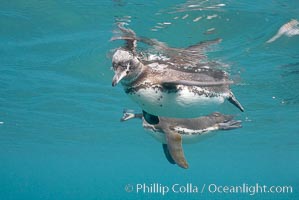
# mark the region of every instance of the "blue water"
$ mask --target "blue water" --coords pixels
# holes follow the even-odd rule
[[[187,1],[180,0],[159,2],[145,1],[91,1],[54,1],[14,0],[1,2],[0,11],[0,190],[0,200],[22,199],[203,199],[299,199],[299,125],[299,36],[288,37],[283,36],[271,43],[266,43],[278,30],[284,24],[293,19],[299,19],[299,2],[290,0],[260,1],[233,0]],[[125,94],[121,87],[111,88],[111,82],[113,73],[110,69],[111,63],[109,56],[111,50],[119,46],[122,42],[109,42],[115,28],[115,21],[127,21],[130,27],[139,35],[157,39],[175,47],[185,47],[200,41],[220,37],[224,41],[209,53],[209,57],[227,64],[232,77],[238,83],[233,86],[233,91],[246,110],[243,114],[232,106],[227,106],[226,113],[237,114],[236,118],[243,121],[243,128],[230,131],[217,132],[215,136],[196,144],[183,146],[190,168],[185,170],[168,163],[163,154],[161,145],[145,133],[139,121],[119,122],[123,108],[140,109]],[[292,193],[258,193],[254,195],[247,193],[213,193],[206,190],[210,184],[233,186],[244,184],[257,185],[292,186]],[[155,183],[170,187],[175,184],[185,185],[191,183],[198,188],[199,192],[189,193],[178,193],[170,192],[166,194],[136,191],[137,183],[150,185]],[[126,192],[125,188],[129,183],[135,191]],[[201,193],[204,183],[207,188]],[[196,11],[192,8],[203,8]]]

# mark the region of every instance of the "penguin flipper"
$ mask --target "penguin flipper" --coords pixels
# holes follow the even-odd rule
[[[127,24],[123,22],[118,22],[117,25],[119,29],[122,32],[122,36],[116,36],[111,38],[110,41],[121,40],[125,40],[126,42],[126,43],[125,47],[133,53],[136,54],[137,42],[137,40],[136,33],[131,29],[123,27]]]
[[[201,51],[208,48],[209,46],[220,43],[223,40],[219,38],[216,39],[212,40],[211,40],[200,42],[196,44],[190,46],[186,48],[186,50],[191,51]]]
[[[179,166],[186,169],[189,167],[187,162],[185,158],[182,146],[182,138],[180,134],[169,129],[168,130],[164,130],[166,137],[167,144],[168,150],[172,158],[178,166]]]
[[[168,149],[168,145],[166,144],[162,144],[163,149],[164,153],[164,154],[166,158],[169,162],[169,163],[174,164],[176,164],[172,157],[171,157],[170,153]]]
[[[233,84],[233,81],[219,81],[203,82],[197,81],[181,80],[177,80],[175,81],[166,81],[162,83],[162,87],[163,86],[167,88],[171,88],[178,85],[190,86],[207,87],[220,86]]]
[[[243,107],[240,103],[236,98],[232,92],[231,92],[229,97],[228,100],[228,101],[234,105],[238,108],[243,112],[244,112],[244,108]]]

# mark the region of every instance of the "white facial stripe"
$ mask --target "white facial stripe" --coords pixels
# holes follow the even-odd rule
[[[129,62],[127,65],[126,71],[129,71],[130,66]]]

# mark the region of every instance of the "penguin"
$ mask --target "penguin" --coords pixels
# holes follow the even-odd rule
[[[241,125],[241,121],[237,120],[234,120],[232,115],[225,115],[218,112],[215,112],[209,115],[200,117],[192,118],[178,118],[158,117],[150,115],[144,111],[141,113],[136,113],[136,114],[132,111],[124,110],[123,115],[121,122],[136,118],[142,119],[142,124],[144,129],[148,130],[151,135],[160,142],[162,143],[163,150],[166,158],[172,164],[176,164],[186,170],[189,166],[184,154],[182,143],[194,143],[199,141],[203,139],[208,136],[210,132],[218,130],[227,130],[234,129],[242,127]]]
[[[165,44],[154,39],[150,39],[141,37],[137,37],[133,30],[125,28],[122,23],[118,25],[123,35],[119,37],[114,37],[110,40],[126,40],[126,45],[117,49],[112,56],[112,68],[115,73],[111,83],[114,88],[119,82],[123,86],[125,93],[145,111],[154,116],[177,117],[189,118],[209,113],[211,109],[227,100],[243,112],[244,108],[236,98],[230,89],[230,85],[234,82],[229,79],[228,73],[214,66],[212,62],[200,62],[206,59],[206,55],[204,54],[204,50],[211,45],[219,43],[220,39],[202,42],[183,49],[170,48]],[[158,55],[152,54],[145,57],[142,53],[137,51],[137,43],[138,41],[154,47],[166,55]]]

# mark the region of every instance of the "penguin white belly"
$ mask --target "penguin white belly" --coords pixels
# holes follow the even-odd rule
[[[182,138],[182,143],[185,144],[190,144],[199,142],[207,138],[214,136],[216,133],[212,132],[214,133],[209,132],[212,131],[217,130],[217,128],[210,127],[210,128],[200,131],[196,131],[198,132],[191,135],[185,134],[181,134]],[[161,143],[166,144],[167,142],[166,143],[165,133],[160,132],[158,131],[154,131],[149,129],[145,129],[147,133],[153,137],[156,140]]]
[[[197,92],[192,92],[192,88],[185,86],[180,86],[179,90],[175,92],[163,92],[155,87],[142,88],[135,92],[129,95],[141,108],[151,114],[159,116],[172,117],[185,117],[183,118],[192,117],[196,117],[205,114],[207,114],[214,110],[216,105],[222,104],[225,100],[228,95],[226,93],[215,95],[208,95],[211,93],[209,91],[196,87]]]

